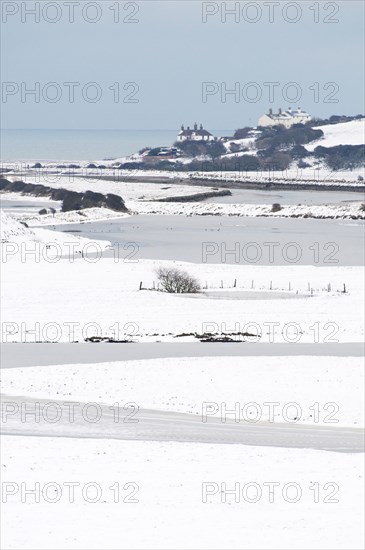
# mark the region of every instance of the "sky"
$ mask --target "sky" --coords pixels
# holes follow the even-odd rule
[[[311,114],[322,118],[335,114],[358,114],[364,112],[364,2],[348,0],[336,2],[305,0],[299,2],[275,1],[245,2],[161,1],[147,0],[134,2],[98,1],[19,2],[2,0],[1,5],[1,57],[1,107],[3,128],[88,129],[173,129],[199,122],[207,128],[234,128],[257,125],[258,117],[270,109],[300,106]]]

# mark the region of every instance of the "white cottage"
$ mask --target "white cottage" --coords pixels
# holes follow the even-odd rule
[[[177,137],[177,142],[181,142],[189,140],[198,141],[213,141],[215,138],[211,133],[204,129],[202,124],[200,124],[199,130],[196,122],[192,130],[189,126],[185,129],[184,125],[181,126],[181,130]]]
[[[268,113],[261,116],[258,122],[259,126],[267,127],[271,127],[277,125],[282,125],[289,128],[295,124],[304,124],[313,119],[310,115],[304,111],[303,112],[299,106],[296,111],[289,107],[286,111],[282,111],[281,107],[276,115],[271,108]]]

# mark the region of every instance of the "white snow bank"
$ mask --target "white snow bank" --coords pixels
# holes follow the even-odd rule
[[[8,215],[0,208],[0,238],[1,242],[21,239],[35,240],[36,238],[34,231],[28,228],[23,224],[18,221],[13,217]]]
[[[264,204],[248,204],[208,203],[202,202],[196,203],[168,202],[164,203],[158,202],[143,202],[130,201],[127,206],[133,212],[140,214],[147,214],[196,216],[209,215],[223,216],[268,217],[303,218],[332,219],[365,219],[365,211],[359,203],[319,205],[281,205],[281,209],[276,212],[272,212],[272,205]]]
[[[0,222],[1,248],[0,253],[3,262],[17,259],[23,261],[22,256],[27,246],[29,255],[33,249],[41,257],[47,256],[51,262],[52,251],[49,253],[44,251],[52,249],[54,254],[61,256],[69,256],[72,250],[76,254],[80,254],[84,247],[92,243],[102,250],[109,248],[111,243],[105,240],[101,241],[95,241],[82,237],[64,233],[38,228],[30,228],[20,222],[0,209]],[[36,216],[32,219],[42,218],[44,216]],[[31,249],[31,243],[35,243],[35,247]]]
[[[315,128],[323,131],[324,135],[318,140],[306,145],[305,148],[309,151],[313,151],[317,146],[330,147],[341,145],[360,145],[365,143],[365,119],[355,120],[347,122],[330,125],[319,126]]]
[[[90,222],[124,218],[130,215],[126,213],[118,212],[105,208],[86,208],[88,209],[77,210],[66,212],[56,212],[54,215],[50,214],[42,215],[30,213],[25,213],[18,216],[18,219],[25,222],[31,226],[37,226],[42,225],[53,226],[61,224],[74,223],[85,223]]]
[[[8,396],[24,395],[33,398],[87,402],[96,402],[111,405],[117,402],[121,407],[130,402],[136,403],[140,408],[189,413],[202,416],[207,412],[203,403],[215,403],[218,407],[213,417],[220,418],[225,416],[223,407],[232,412],[239,402],[240,416],[237,420],[243,423],[261,421],[299,424],[358,427],[364,425],[364,383],[363,360],[359,357],[255,357],[246,356],[242,357],[211,357],[159,359],[83,365],[69,365],[7,369],[1,371],[2,392]],[[267,402],[278,404],[271,410]],[[226,418],[234,418],[231,412]],[[209,416],[204,417],[209,423]]]

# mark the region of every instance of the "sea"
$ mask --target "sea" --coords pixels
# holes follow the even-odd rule
[[[33,161],[45,162],[55,160],[59,161],[66,160],[72,161],[91,160],[105,160],[123,157],[137,152],[145,147],[170,146],[175,142],[179,130],[149,129],[145,130],[125,129],[118,130],[82,129],[77,130],[57,129],[1,129],[0,134],[1,139],[0,146],[0,162]],[[213,130],[212,134],[218,136],[233,136],[234,130]]]

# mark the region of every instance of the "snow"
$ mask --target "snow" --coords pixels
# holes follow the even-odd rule
[[[210,191],[210,187],[200,186],[192,186],[172,183],[165,183],[157,181],[151,183],[145,182],[118,180],[124,177],[127,179],[129,174],[124,171],[120,171],[116,174],[113,172],[104,175],[114,176],[116,181],[101,179],[106,171],[101,172],[95,172],[95,179],[73,175],[62,174],[61,172],[57,175],[51,176],[45,171],[35,175],[29,174],[21,178],[28,183],[40,184],[56,188],[64,188],[72,191],[81,192],[85,192],[88,190],[105,194],[112,193],[122,196],[125,201],[132,200],[151,200],[161,198],[185,195]],[[145,176],[149,177],[154,176],[159,177],[160,173],[153,171],[142,171],[141,177]],[[4,193],[2,196],[7,199],[15,196],[25,198],[23,195],[17,194]],[[20,178],[12,176],[5,176],[10,180],[15,180]],[[183,175],[179,174],[178,178],[185,179],[187,176],[187,172]],[[174,175],[167,171],[166,173],[170,179]],[[138,176],[139,171],[129,175]],[[161,173],[161,178],[166,176]],[[91,176],[91,170],[87,172]]]
[[[365,212],[358,202],[343,204],[316,205],[281,205],[281,210],[272,213],[272,205],[264,204],[242,204],[194,202],[168,202],[136,201],[128,201],[126,205],[132,214],[199,216],[207,215],[218,216],[263,217],[268,217],[334,219],[365,219]],[[115,219],[122,219],[130,214],[119,213],[105,208],[90,208],[79,211],[59,212],[53,214],[42,215],[31,213],[15,214],[18,220],[25,222],[30,226],[38,226],[42,225],[53,226],[70,223],[85,223],[95,221],[105,221]]]
[[[13,217],[8,215],[2,210],[0,210],[0,236],[1,242],[12,240],[24,239],[28,240],[32,240],[36,238],[34,231],[28,228],[22,224]]]
[[[330,147],[341,145],[360,145],[365,143],[365,118],[362,119],[330,125],[319,126],[315,128],[323,131],[324,135],[320,139],[305,146],[308,151],[313,151],[317,146]]]
[[[298,337],[300,342],[330,341],[333,329],[333,341],[348,342],[362,341],[364,334],[362,308],[364,296],[362,267],[275,266],[212,264],[191,264],[180,262],[134,259],[125,258],[130,251],[115,257],[91,258],[78,255],[51,261],[44,254],[35,259],[31,253],[24,259],[21,252],[11,253],[4,257],[2,267],[2,303],[3,341],[42,341],[83,342],[85,338],[98,335],[137,341],[176,341],[175,334],[207,331],[206,324],[213,324],[217,333],[242,330],[252,322],[258,325],[251,327],[251,332],[261,334],[261,342],[285,342],[284,326],[293,322],[299,331]],[[203,286],[208,282],[208,289],[219,289],[223,279],[225,288],[233,287],[233,281],[237,278],[237,287],[230,292],[250,292],[251,280],[255,280],[255,291],[262,291],[257,300],[221,299],[217,302],[212,295],[181,296],[139,289],[140,281],[144,288],[151,288],[156,280],[155,268],[165,265],[183,268],[200,280]],[[282,290],[287,293],[290,281],[292,299],[282,298],[272,300],[270,294],[271,280],[273,291]],[[314,290],[314,296],[309,298],[308,281]],[[314,329],[317,322],[320,330],[319,337]],[[263,323],[280,323],[274,328]],[[345,282],[348,293],[341,293]],[[69,325],[70,321],[77,324],[73,330]],[[184,341],[196,341],[192,335]],[[331,291],[327,291],[327,284],[331,282]],[[302,299],[295,299],[297,290]]]
[[[89,208],[80,210],[64,212],[59,211],[54,214],[47,214],[43,215],[28,213],[17,215],[18,219],[26,223],[30,226],[37,226],[41,225],[54,226],[61,224],[76,223],[89,223],[95,221],[103,221],[115,219],[121,219],[129,216],[130,214],[118,212],[105,208]]]
[[[19,253],[20,258],[21,251],[28,247],[28,250],[37,250],[40,256],[47,256],[47,250],[53,247],[53,253],[57,252],[61,256],[68,256],[71,246],[76,254],[80,254],[84,247],[93,243],[101,250],[109,248],[111,243],[108,241],[92,241],[86,238],[40,228],[31,228],[27,227],[18,221],[14,216],[6,214],[3,210],[0,210],[0,232],[1,254],[7,251],[11,257],[15,253]],[[53,220],[53,216],[43,216],[46,218]],[[81,219],[72,212],[72,213],[76,219]],[[31,243],[36,243],[32,249]],[[52,251],[48,256],[52,257]],[[13,246],[8,246],[11,242]],[[43,217],[39,216],[40,220]]]
[[[164,203],[128,201],[127,206],[131,211],[140,214],[179,215],[190,216],[194,215],[237,216],[260,217],[258,216],[273,217],[283,217],[287,218],[294,217],[316,218],[323,219],[327,218],[332,219],[344,219],[348,218],[357,219],[365,219],[365,212],[360,204],[356,203],[351,203],[344,205],[281,205],[281,210],[274,212],[271,211],[273,205],[247,204],[201,203]]]
[[[243,422],[252,424],[252,409],[244,407],[253,402],[265,429],[289,427],[294,445],[298,445],[298,430],[335,430],[364,426],[363,361],[361,357],[316,356],[316,344],[364,341],[364,292],[362,267],[284,265],[190,264],[179,261],[144,260],[113,257],[109,242],[92,240],[42,228],[38,226],[120,219],[130,215],[103,209],[40,216],[31,212],[13,217],[1,212],[2,284],[2,342],[79,342],[92,353],[106,345],[84,343],[91,335],[142,342],[173,342],[184,350],[184,341],[206,351],[206,356],[151,359],[78,364],[76,351],[71,364],[1,370],[1,385],[6,398],[31,404],[34,400],[92,402],[107,406],[132,402],[159,415],[188,413],[188,424],[199,423],[205,402],[217,404],[215,415],[218,424],[224,415],[223,404],[232,411],[238,402]],[[8,434],[2,437],[2,482],[19,488],[3,502],[2,547],[9,549],[129,549],[180,548],[205,550],[278,548],[287,550],[363,548],[363,454],[227,444],[115,440],[98,438],[81,438],[52,436],[72,433],[49,428],[50,438],[40,430],[17,430],[9,421]],[[109,167],[102,171],[87,171],[97,179],[83,178],[84,168],[70,175],[50,162],[45,170],[27,170],[24,180],[79,191],[93,190],[122,196],[133,213],[158,214],[342,218],[365,218],[358,203],[314,206],[284,205],[280,212],[272,213],[270,205],[202,203],[153,203],[153,199],[210,191],[210,187],[185,185],[186,180],[268,183],[274,181],[300,185],[315,182],[327,189],[350,184],[356,187],[363,168],[348,172],[329,172],[323,165],[272,173],[199,173],[151,171],[114,171],[116,160],[99,162]],[[177,296],[138,287],[151,288],[156,280],[155,269],[161,266],[181,267],[207,286],[202,294]],[[237,350],[245,348],[245,355],[215,357],[214,344],[202,343],[193,334],[249,332],[260,336],[238,338]],[[363,121],[323,127],[325,138],[312,145],[359,144]],[[254,356],[255,341],[289,346],[289,342],[311,343],[311,355]],[[229,494],[222,503],[222,482],[230,489],[254,483],[262,489],[262,496],[256,504]],[[56,488],[41,492],[39,503],[29,494],[22,500],[22,482],[28,489],[56,482],[63,492],[52,504],[45,496],[58,497]],[[302,493],[297,503],[283,499],[282,488],[286,483],[297,483]],[[90,504],[81,489],[91,482],[98,485],[103,496]],[[161,178],[154,183],[100,180],[99,176]],[[218,490],[202,502],[203,482],[208,482]],[[130,492],[128,482],[138,489],[136,503],[123,501]],[[65,483],[77,483],[74,502],[70,502]],[[267,483],[280,483],[271,503]],[[121,500],[113,502],[115,483],[121,488]],[[21,167],[12,165],[14,171],[5,178],[19,178]],[[324,501],[336,487],[336,502]],[[320,488],[319,502],[315,501],[314,485]],[[55,258],[49,244],[59,245]],[[84,253],[91,244],[93,253]],[[276,403],[274,411],[266,403]],[[294,402],[299,408],[286,406]],[[21,197],[7,194],[8,199]]]
[[[2,391],[11,402],[11,396],[27,395],[33,399],[84,402],[95,402],[110,405],[134,402],[142,409],[148,409],[186,413],[204,416],[205,412],[204,403],[216,403],[217,409],[212,416],[220,418],[225,415],[223,405],[229,410],[235,410],[235,405],[239,402],[241,412],[240,423],[260,421],[298,424],[359,427],[364,425],[364,384],[363,361],[361,357],[333,357],[299,356],[291,357],[289,363],[287,357],[212,357],[174,358],[80,365],[74,364],[49,367],[32,367],[2,370],[1,380]],[[313,409],[314,403],[319,403],[318,418]],[[269,409],[268,402],[277,403],[274,410]],[[287,403],[294,403],[298,406],[285,408]],[[244,407],[255,402],[255,407]],[[234,418],[231,413],[226,418]]]
[[[42,489],[50,482],[57,483],[61,489],[56,495],[54,485],[49,488],[49,499],[57,497],[58,501],[51,503],[41,494],[38,504],[30,494],[21,502],[21,489],[3,504],[2,547],[16,550],[28,548],[63,550],[79,549],[92,550],[99,548],[135,550],[169,549],[174,548],[214,550],[225,548],[245,550],[272,548],[287,550],[362,548],[363,504],[363,455],[228,445],[147,442],[3,436],[2,461],[2,482],[25,483],[25,488],[34,488],[37,481]],[[228,494],[224,504],[220,493],[202,499],[203,485],[207,482],[218,484],[226,483],[227,490],[234,489],[236,482],[241,490],[248,483],[256,483],[263,492],[257,503],[249,502],[250,492],[235,501],[234,495]],[[297,502],[287,502],[283,497],[283,486],[288,483],[296,483],[302,494]],[[82,491],[89,482],[99,485],[99,500],[93,504],[87,501],[97,493],[91,491],[83,498]],[[67,482],[76,482],[74,502],[69,503]],[[269,501],[268,482],[280,483],[275,489],[273,502]],[[332,497],[339,502],[323,502],[334,490],[339,492]],[[114,502],[115,487],[116,482],[120,490],[119,502]],[[124,501],[136,489],[135,503]],[[315,502],[314,482],[319,489],[319,502]],[[128,481],[134,485],[124,488]]]
[[[136,194],[140,195],[154,196],[155,191],[160,196],[167,196],[158,192],[164,187],[169,186],[171,181],[173,196],[178,188],[173,181],[179,180],[182,184],[185,180],[212,180],[212,187],[218,181],[257,182],[262,184],[276,182],[303,185],[310,183],[315,183],[327,188],[333,186],[350,185],[357,186],[362,184],[357,181],[358,176],[364,177],[364,166],[350,170],[340,170],[334,171],[327,168],[325,164],[318,161],[318,165],[300,169],[294,166],[284,171],[254,171],[244,172],[234,171],[190,172],[154,170],[116,170],[112,169],[96,170],[82,168],[71,171],[48,168],[37,170],[28,170],[24,172],[24,167],[12,165],[13,171],[5,174],[6,179],[15,180],[24,179],[30,183],[36,183],[78,191],[85,191],[90,189],[97,192],[121,194],[124,198],[136,198]],[[154,178],[156,182],[148,183],[138,182],[138,178]],[[191,190],[185,185],[186,194],[190,194]],[[102,179],[104,177],[109,177],[118,181]],[[127,181],[132,176],[134,181]],[[180,189],[178,194],[184,191]],[[149,191],[149,195],[145,193]]]

